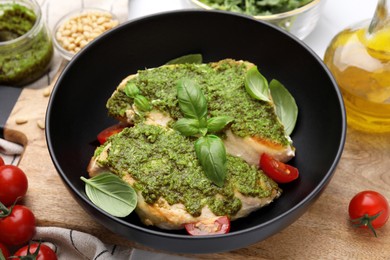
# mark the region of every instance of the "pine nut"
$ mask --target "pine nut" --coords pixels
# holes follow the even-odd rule
[[[27,119],[23,117],[20,117],[15,119],[16,124],[18,124],[18,125],[27,123],[29,121]]]
[[[104,12],[92,11],[90,12],[81,14],[77,16],[73,17],[66,21],[60,26],[55,34],[57,40],[62,47],[66,50],[70,52],[75,53],[84,47],[91,41],[106,31],[111,29],[119,24],[117,20],[113,18],[111,14]]]
[[[44,130],[42,129],[45,129],[45,124],[43,120],[39,120],[37,121],[37,125],[40,129]]]
[[[46,97],[50,96],[51,92],[51,87],[46,87],[43,91],[43,96]]]

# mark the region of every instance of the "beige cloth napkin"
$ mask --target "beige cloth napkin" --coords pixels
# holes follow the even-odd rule
[[[154,253],[142,250],[116,246],[118,245],[105,244],[92,235],[77,231],[63,228],[51,227],[38,227],[34,239],[42,241],[54,250],[60,260],[94,259],[99,260],[125,260],[129,259],[134,260],[184,260],[189,258],[159,253]]]
[[[11,164],[15,165],[18,163],[20,156],[22,153],[24,149],[21,145],[8,141],[4,139],[0,138],[0,155],[6,164]]]

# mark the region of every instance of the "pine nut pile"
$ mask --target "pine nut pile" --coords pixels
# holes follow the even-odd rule
[[[95,38],[104,32],[118,25],[119,23],[109,12],[90,11],[81,14],[77,16],[73,16],[60,25],[56,33],[56,39],[61,46],[66,50],[72,53],[76,53],[79,51]]]

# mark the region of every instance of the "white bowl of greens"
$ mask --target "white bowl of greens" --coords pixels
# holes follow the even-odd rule
[[[315,27],[320,17],[321,7],[325,1],[325,0],[255,0],[189,0],[197,7],[207,10],[219,10],[239,13],[251,16],[257,19],[263,20],[282,28],[301,39],[303,39],[311,33]]]

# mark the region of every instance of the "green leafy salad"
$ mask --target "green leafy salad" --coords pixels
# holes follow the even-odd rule
[[[305,5],[314,0],[199,0],[199,2],[203,3],[215,9],[235,12],[242,13],[255,16],[264,15],[268,15],[281,13],[295,9]]]

